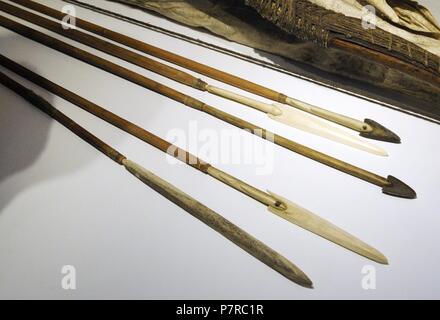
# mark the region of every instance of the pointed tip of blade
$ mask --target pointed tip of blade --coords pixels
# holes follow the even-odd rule
[[[365,138],[373,139],[381,141],[399,144],[401,143],[401,141],[400,137],[388,129],[373,120],[369,119],[365,119],[364,122],[370,126],[374,130],[367,132],[361,132],[360,135],[361,136]]]
[[[293,282],[303,287],[309,288],[313,288],[313,284],[310,278],[298,267],[290,261],[283,256],[279,256],[274,268],[277,271],[282,275]]]
[[[416,199],[417,197],[417,193],[410,187],[406,184],[400,180],[392,176],[388,176],[387,180],[390,184],[389,186],[385,186],[382,190],[384,194],[387,194],[393,196],[410,199]]]
[[[309,288],[313,288],[313,284],[310,278],[298,267],[293,263],[286,258],[278,254],[276,256],[275,262],[271,258],[270,261],[275,263],[270,264],[266,262],[265,263],[285,277],[291,281],[303,287]]]
[[[303,274],[294,274],[296,275],[292,277],[288,277],[290,280],[303,287],[308,289],[312,289],[314,288],[313,283],[310,279],[306,274],[302,273]]]
[[[372,247],[372,251],[368,254],[366,254],[370,259],[380,264],[387,265],[389,265],[389,261],[388,260],[382,253],[377,250],[373,248]]]
[[[389,157],[389,155],[387,151],[381,148],[377,148],[377,149],[371,152],[372,154],[383,157]]]
[[[389,265],[389,261],[388,260],[384,255],[382,259],[377,261],[379,263],[385,265]]]
[[[294,282],[303,287],[309,289],[314,289],[314,287],[313,283],[307,275],[303,274],[301,280],[298,281],[298,279],[294,280]]]
[[[302,286],[308,289],[314,289],[314,287],[313,283],[310,282],[310,284],[304,285]]]

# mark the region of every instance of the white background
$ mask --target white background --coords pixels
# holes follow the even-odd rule
[[[391,174],[405,181],[418,192],[418,200],[406,200],[383,195],[379,188],[278,147],[274,147],[274,172],[267,176],[255,175],[257,165],[216,164],[222,169],[262,189],[268,189],[294,201],[331,221],[382,251],[390,260],[390,266],[378,265],[299,228],[271,214],[260,204],[187,166],[169,164],[162,153],[84,112],[72,105],[20,79],[45,97],[61,110],[126,155],[180,188],[249,232],[294,262],[312,278],[315,290],[305,289],[292,283],[138,181],[123,169],[5,88],[0,88],[0,298],[135,298],[282,299],[351,298],[359,299],[386,298],[440,298],[440,229],[439,194],[440,126],[354,97],[271,71],[79,8],[80,17],[255,81],[308,102],[361,119],[372,118],[399,134],[404,142],[400,145],[376,142],[390,152],[390,158],[376,157],[272,122],[262,113],[192,89],[100,53],[97,54],[179,89],[221,109],[260,125],[299,142],[384,176]],[[170,130],[178,128],[188,131],[189,123],[196,121],[199,129],[230,130],[234,127],[35,43],[0,27],[0,52],[44,76],[165,138]],[[211,37],[139,11],[104,1],[87,1],[111,9],[124,10],[125,14],[204,38]],[[72,264],[77,269],[77,291],[66,291],[61,288],[61,267]],[[374,265],[377,271],[377,290],[366,291],[361,288],[361,269],[366,265]],[[244,52],[252,50],[212,37],[212,42],[238,48]],[[38,1],[60,9],[63,2],[46,0]],[[440,17],[439,2],[432,0],[429,7]],[[270,144],[256,137],[252,140],[263,147]]]

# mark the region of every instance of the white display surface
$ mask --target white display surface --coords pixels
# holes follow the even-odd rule
[[[314,281],[315,290],[305,289],[287,280],[137,180],[123,169],[44,114],[4,87],[0,85],[0,298],[113,299],[325,299],[440,298],[440,199],[440,126],[312,83],[272,71],[77,7],[80,17],[289,94],[298,99],[361,119],[372,118],[400,135],[402,145],[374,142],[390,151],[390,158],[380,158],[273,122],[260,112],[184,86],[76,43],[80,47],[198,98],[205,102],[306,145],[384,176],[393,175],[407,183],[418,192],[418,200],[398,199],[382,194],[381,189],[255,137],[247,139],[273,155],[273,171],[268,175],[256,174],[262,163],[245,164],[217,163],[215,157],[205,159],[225,171],[263,190],[267,189],[292,200],[359,237],[385,254],[391,262],[389,266],[379,265],[297,227],[269,213],[263,205],[188,166],[169,163],[161,152],[14,75],[76,121],[129,157],[199,200],[284,255],[300,267]],[[199,135],[205,128],[215,133],[238,130],[233,126],[52,50],[0,27],[0,53],[24,65],[40,74],[164,138],[173,130],[179,129],[188,134],[197,126]],[[106,1],[87,1],[106,8],[124,10],[124,14],[163,26],[174,24],[169,21]],[[76,268],[77,290],[64,290],[61,284],[65,264]],[[364,265],[376,268],[376,290],[365,290],[362,286]],[[212,38],[213,42],[236,47],[246,53],[252,50],[184,27],[174,27],[196,37]],[[46,0],[40,2],[58,9],[64,5],[62,1]],[[439,1],[424,1],[440,17]],[[188,150],[197,154],[198,147],[191,144]],[[215,85],[226,86],[210,80]]]

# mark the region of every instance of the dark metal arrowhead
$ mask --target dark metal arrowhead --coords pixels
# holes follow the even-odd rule
[[[400,137],[388,129],[376,122],[370,119],[366,119],[363,121],[374,129],[371,131],[365,132],[361,132],[360,135],[361,136],[366,138],[378,140],[393,143],[401,143],[401,141]]]
[[[415,191],[410,187],[398,179],[392,176],[388,176],[387,180],[389,181],[390,185],[388,186],[383,187],[382,191],[386,194],[398,197],[412,199],[416,199],[417,195]]]

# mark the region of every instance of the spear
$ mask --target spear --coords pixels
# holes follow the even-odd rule
[[[119,20],[181,40],[227,55],[241,59],[245,61],[277,71],[289,74],[295,74],[285,69],[258,59],[227,49],[188,35],[174,31],[112,11],[82,1],[74,0],[61,0],[61,1],[72,4]],[[328,45],[341,50],[350,52],[381,63],[390,68],[395,68],[410,75],[418,77],[429,83],[436,83],[440,84],[440,77],[436,76],[426,68],[398,58],[383,52],[371,49],[364,46],[336,36],[330,39]],[[195,68],[202,70],[206,67],[206,75],[212,78],[219,77],[219,82],[221,78],[227,77],[231,84],[237,81],[244,81],[244,86],[249,85],[255,85],[254,83],[202,64],[177,55],[178,59],[184,59],[181,66],[196,64]],[[400,138],[389,130],[381,126],[376,128],[373,124],[373,131],[368,131],[369,127],[358,127],[363,130],[360,135],[368,138],[396,143],[400,143]],[[270,99],[276,101],[285,101],[286,94],[278,93],[280,98],[277,98],[273,90],[260,86],[259,87],[270,92],[264,92],[259,89],[253,89],[257,95],[266,96]],[[371,121],[366,119],[363,122],[358,120],[359,125],[366,124]],[[165,52],[169,55],[177,56],[171,52]],[[164,50],[154,47],[155,50],[165,51]],[[251,92],[251,89],[246,89],[242,89]],[[119,0],[113,0],[117,2],[124,2]],[[199,73],[204,74],[201,70]],[[346,123],[350,122],[349,118]]]
[[[400,138],[394,133],[370,118],[362,121],[318,107],[306,103],[293,98],[281,93],[236,76],[162,49],[99,26],[80,19],[76,18],[76,25],[83,29],[140,51],[167,61],[211,78],[276,102],[281,103],[275,106],[279,109],[274,113],[269,113],[274,120],[278,119],[284,123],[292,124],[287,117],[282,117],[279,113],[288,113],[288,109],[283,108],[284,103],[288,105],[359,132],[362,137],[395,143],[400,143]],[[62,20],[65,15],[51,8],[35,2],[27,0],[19,0],[14,2],[16,2],[31,9],[53,17]]]
[[[0,65],[5,67],[46,90],[66,100],[122,130],[172,156],[217,180],[265,205],[271,213],[356,253],[379,263],[388,264],[386,257],[377,250],[327,221],[317,216],[311,212],[286,199],[271,192],[264,192],[238,179],[203,161],[184,150],[168,142],[138,126],[58,85],[5,57],[0,54]]]
[[[101,51],[186,85],[198,90],[204,91],[248,106],[263,112],[270,118],[279,122],[347,145],[376,155],[385,156],[389,155],[384,149],[366,142],[349,134],[343,129],[333,126],[327,121],[323,121],[316,117],[279,103],[268,104],[212,85],[190,74],[137,53],[75,29],[67,29],[60,24],[3,2],[0,2],[0,9],[8,13],[29,21],[61,35],[94,48]],[[144,43],[80,19],[78,23],[85,26],[84,30],[90,31],[98,35],[102,35],[111,40],[136,49]],[[21,5],[59,20],[63,20],[63,13],[48,7],[32,1],[16,1]],[[131,45],[134,41],[138,46]]]
[[[246,121],[217,109],[198,100],[148,78],[81,49],[77,48],[57,39],[2,16],[0,16],[0,25],[21,35],[82,61],[148,89],[154,91],[193,108],[204,112],[240,128],[245,129],[258,136],[294,152],[358,178],[378,186],[382,188],[382,192],[389,195],[405,198],[413,199],[417,196],[414,190],[398,179],[392,176],[386,178],[335,158],[280,136]]]
[[[207,225],[238,246],[265,264],[290,280],[304,287],[313,288],[312,282],[303,271],[284,257],[266,245],[220,215],[169,183],[129,159],[82,127],[71,119],[62,113],[41,97],[4,74],[0,72],[0,83],[12,90],[39,109],[64,126],[75,134],[80,138],[94,147],[118,164],[123,166],[134,176],[175,204],[202,222]]]

